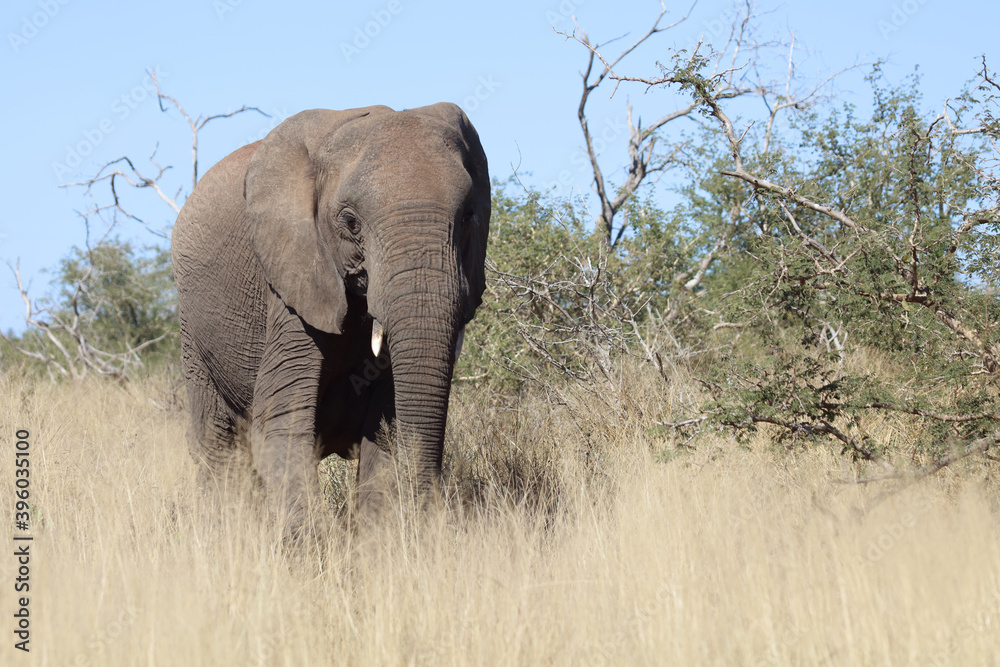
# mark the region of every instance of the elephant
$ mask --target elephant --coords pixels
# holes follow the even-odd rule
[[[467,324],[482,301],[491,200],[487,160],[477,132],[458,105],[443,103],[401,111],[379,106],[343,110],[310,109],[288,118],[261,140],[238,149],[213,166],[196,185],[179,214],[173,230],[172,257],[178,296],[183,366],[189,401],[188,446],[197,464],[200,485],[220,485],[236,469],[247,467],[294,533],[306,525],[319,489],[318,461],[332,454],[358,460],[358,508],[364,513],[382,505],[390,491],[404,483],[420,497],[429,498],[439,486],[452,374]]]

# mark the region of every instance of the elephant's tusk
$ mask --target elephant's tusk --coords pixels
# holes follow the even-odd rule
[[[380,355],[383,339],[383,327],[377,320],[373,320],[371,346],[373,354],[376,358]]]
[[[464,337],[464,326],[458,333],[455,349],[454,359],[456,363],[461,353]]]

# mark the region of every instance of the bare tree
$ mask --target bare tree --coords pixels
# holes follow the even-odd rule
[[[169,240],[169,234],[164,227],[154,228],[150,222],[127,209],[119,192],[122,182],[126,187],[138,190],[149,189],[176,215],[184,204],[179,199],[184,191],[181,185],[171,195],[166,192],[166,186],[163,182],[165,173],[172,168],[161,166],[156,159],[158,143],[148,159],[153,169],[145,173],[139,170],[127,155],[108,162],[101,166],[93,176],[85,180],[59,185],[64,188],[81,187],[93,205],[82,213],[82,217],[99,216],[108,211],[113,215],[111,224],[117,223],[117,215],[121,214],[127,219],[137,222],[160,238]],[[151,74],[161,112],[167,112],[166,102],[177,110],[189,125],[191,132],[191,188],[188,193],[193,189],[198,179],[198,142],[200,133],[208,123],[214,120],[228,118],[250,111],[269,117],[257,107],[243,106],[235,111],[203,117],[199,115],[193,119],[178,101],[160,90],[156,76]],[[106,203],[99,203],[95,188],[107,185],[110,200]]]
[[[597,223],[608,246],[612,248],[618,244],[628,227],[627,222],[615,226],[615,216],[646,179],[679,163],[685,148],[683,140],[665,140],[660,132],[671,123],[688,118],[700,107],[697,102],[691,101],[662,114],[653,122],[643,127],[641,116],[633,120],[633,106],[626,101],[626,116],[629,133],[627,148],[628,156],[625,181],[615,188],[608,181],[601,166],[587,119],[587,105],[591,96],[603,84],[614,81],[613,96],[622,82],[642,80],[620,75],[614,70],[628,57],[657,36],[677,27],[688,19],[696,3],[679,20],[667,25],[661,25],[667,11],[661,1],[661,10],[650,29],[614,57],[605,57],[601,51],[617,39],[602,43],[593,43],[585,30],[577,24],[572,33],[558,32],[587,48],[587,64],[581,75],[583,87],[576,115],[585,140],[585,148],[593,173],[593,182],[600,206]],[[715,99],[729,99],[762,92],[765,88],[758,83],[747,85],[735,76],[740,70],[732,66],[742,53],[754,54],[760,46],[752,42],[750,25],[754,10],[748,1],[744,12],[733,25],[723,48],[714,56],[719,85],[711,93]],[[689,58],[696,58],[700,47],[700,42]]]
[[[124,202],[123,189],[151,191],[168,209],[171,220],[180,211],[185,193],[182,186],[169,195],[164,177],[171,168],[157,162],[158,144],[148,159],[150,168],[141,168],[127,155],[103,164],[93,176],[81,181],[59,185],[65,188],[80,187],[90,206],[79,214],[88,232],[83,253],[85,268],[67,288],[67,302],[58,307],[48,300],[38,301],[31,298],[20,273],[19,262],[9,266],[14,276],[24,305],[27,335],[17,342],[0,333],[16,350],[27,357],[43,362],[51,373],[80,380],[92,372],[127,382],[129,369],[142,365],[141,351],[170,336],[169,332],[134,345],[124,340],[124,349],[119,351],[104,349],[95,341],[93,327],[95,313],[102,304],[90,303],[93,282],[100,270],[94,260],[95,250],[111,241],[111,235],[125,220],[138,223],[159,239],[169,241],[169,226],[155,225],[147,217],[137,214]],[[169,108],[165,103],[175,108],[188,123],[191,130],[191,189],[198,181],[198,135],[210,121],[252,111],[268,116],[257,108],[244,106],[235,111],[203,117],[191,117],[176,99],[162,92],[154,75],[150,74],[154,83],[160,110],[166,112]],[[92,243],[90,232],[96,222],[106,230]]]
[[[742,98],[761,99],[769,111],[763,147],[766,153],[776,120],[781,112],[789,109],[804,110],[829,98],[822,93],[835,78],[860,64],[840,70],[811,88],[799,90],[795,83],[796,43],[793,33],[787,45],[758,38],[757,13],[752,0],[744,0],[719,43],[712,45],[699,41],[688,51],[677,51],[669,65],[656,62],[663,74],[655,77],[631,76],[620,71],[625,59],[661,34],[676,28],[689,19],[696,3],[678,20],[668,25],[661,25],[667,11],[663,4],[650,29],[615,56],[606,56],[603,52],[614,40],[600,44],[593,43],[585,30],[578,25],[572,33],[560,33],[587,48],[587,64],[581,75],[583,88],[577,113],[593,175],[594,190],[600,205],[596,223],[608,248],[616,248],[629,227],[629,221],[616,222],[616,218],[644,182],[669,170],[686,164],[688,145],[679,135],[669,138],[664,132],[681,120],[701,124],[699,113],[707,99],[717,103]],[[613,81],[612,97],[622,84],[640,84],[646,90],[653,88],[672,88],[682,92],[692,83],[685,73],[696,70],[709,72],[703,79],[711,84],[702,87],[695,98],[682,102],[644,127],[640,117],[633,122],[633,106],[626,101],[626,115],[629,132],[625,181],[615,188],[610,184],[601,166],[587,120],[586,109],[590,96],[603,84],[609,87]],[[690,265],[676,267],[674,278],[678,293],[663,317],[668,325],[681,315],[683,303],[691,298],[712,266],[728,249],[735,229],[744,214],[743,200],[736,199],[726,204],[728,218],[691,240],[705,249]],[[787,47],[787,72],[783,86],[764,75],[758,64],[763,57]],[[831,331],[839,330],[839,326],[831,325]]]

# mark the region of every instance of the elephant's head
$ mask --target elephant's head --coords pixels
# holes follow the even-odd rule
[[[344,330],[348,291],[366,297],[368,311],[384,331],[392,364],[397,424],[407,462],[413,465],[421,488],[433,482],[440,469],[451,374],[462,330],[479,305],[485,287],[484,264],[490,213],[490,190],[487,161],[476,131],[463,112],[451,103],[398,112],[382,106],[342,111],[315,110],[303,112],[286,120],[259,144],[246,173],[245,191],[254,249],[268,282],[281,299],[312,327],[332,334],[357,335]]]

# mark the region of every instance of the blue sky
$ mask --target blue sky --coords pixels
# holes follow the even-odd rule
[[[571,30],[573,14],[596,42],[647,29],[659,11],[658,1],[516,0],[478,4],[427,0],[365,0],[358,2],[266,2],[262,0],[183,0],[167,4],[148,1],[7,0],[0,12],[0,117],[5,127],[0,175],[4,205],[0,219],[0,259],[19,262],[35,296],[46,294],[49,269],[86,237],[78,212],[89,206],[80,189],[57,187],[93,173],[102,163],[128,154],[144,172],[155,146],[159,163],[174,166],[166,182],[183,197],[190,188],[190,132],[178,113],[161,113],[149,90],[148,71],[158,71],[162,89],[182,103],[190,114],[216,114],[253,104],[273,117],[250,114],[210,124],[200,136],[200,173],[237,147],[261,137],[282,118],[308,108],[347,108],[379,103],[402,109],[448,100],[463,106],[480,132],[494,177],[505,179],[518,164],[525,182],[544,189],[562,178],[571,190],[590,191],[590,178],[578,155],[582,141],[576,115],[585,51],[552,30]],[[993,68],[1000,68],[1000,4],[983,0],[947,3],[942,0],[843,0],[833,3],[794,1],[762,4],[761,36],[787,39],[793,30],[804,57],[797,70],[802,82],[815,81],[854,62],[887,58],[886,74],[897,83],[920,64],[928,107],[936,108],[975,75],[982,54]],[[629,73],[649,75],[671,47],[715,34],[733,9],[729,0],[702,0],[684,24],[652,41],[623,64]],[[613,99],[601,92],[591,101],[591,128],[619,124],[627,98],[642,117],[657,118],[676,102],[670,95],[622,88]],[[23,306],[7,267],[0,265],[0,329],[23,330]],[[173,213],[147,191],[131,197],[128,203],[158,226],[172,225]],[[851,73],[835,84],[843,97],[867,106],[869,96],[860,73]],[[604,149],[606,172],[624,163],[623,135]],[[125,226],[120,235],[150,244],[157,239],[135,226]],[[683,16],[690,4],[664,0],[673,18]]]

